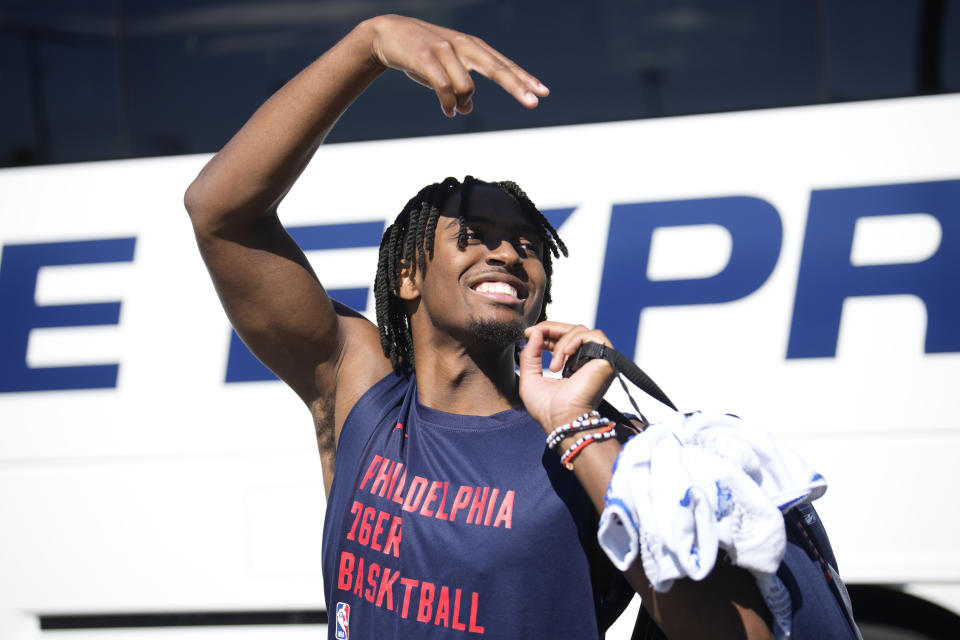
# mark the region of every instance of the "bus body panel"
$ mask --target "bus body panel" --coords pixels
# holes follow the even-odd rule
[[[555,262],[551,318],[600,326],[650,374],[681,408],[734,412],[770,430],[826,476],[831,488],[816,505],[826,523],[848,583],[905,584],[959,612],[956,586],[960,580],[960,478],[959,323],[960,234],[960,95],[944,96],[445,137],[323,146],[279,211],[327,288],[371,317],[378,236],[412,192],[447,175],[516,180],[558,225],[572,257]],[[231,332],[195,247],[181,195],[208,155],[3,170],[0,174],[0,514],[0,637],[31,638],[35,616],[70,613],[318,609],[323,605],[319,547],[325,501],[310,416],[294,394],[255,362]],[[655,418],[665,410],[644,396],[641,407]],[[614,384],[614,404],[629,406]]]

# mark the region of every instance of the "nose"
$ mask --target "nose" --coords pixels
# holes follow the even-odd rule
[[[522,262],[522,258],[515,245],[508,239],[504,238],[493,246],[491,246],[486,258],[488,264],[502,265],[510,267],[520,264]]]

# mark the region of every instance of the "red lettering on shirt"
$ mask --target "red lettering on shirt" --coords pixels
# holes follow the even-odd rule
[[[368,586],[364,593],[365,599],[369,602],[374,604],[377,587],[377,581],[380,575],[380,566],[376,563],[370,563],[368,568],[367,581]]]
[[[360,486],[360,490],[363,490],[368,480],[372,478],[378,465],[383,459],[380,455],[376,455],[368,468],[368,469],[362,481]]]
[[[404,511],[412,512],[418,509],[426,487],[428,483],[427,479],[419,476],[415,476],[410,486],[402,507]]]
[[[394,490],[395,484],[399,476],[400,472],[404,466],[404,464],[399,462],[394,465],[394,469],[391,475],[390,485],[386,495],[392,496]]]
[[[338,588],[345,591],[349,591],[352,583],[352,578],[355,561],[353,554],[342,550],[340,556],[340,560],[338,572]]]
[[[394,463],[391,459],[384,458],[382,463],[370,488],[370,493],[378,495],[382,498],[387,488],[391,471]]]
[[[436,517],[441,520],[448,520],[448,515],[443,511],[446,501],[447,497],[447,493],[449,482],[445,481],[443,483],[443,493],[441,501],[436,513]]]
[[[365,575],[364,566],[364,559],[361,555],[357,560],[356,578],[354,582],[354,587],[353,592],[357,597],[362,597],[363,577]]]
[[[406,470],[404,470],[392,499],[392,501],[398,504],[402,504],[403,502],[402,491],[405,483],[406,477]]]
[[[383,572],[383,576],[380,582],[376,602],[376,606],[383,607],[384,597],[387,601],[386,609],[394,610],[393,603],[393,587],[399,576],[399,571],[392,571],[388,568],[384,568]]]
[[[466,628],[463,622],[460,621],[460,613],[461,591],[459,588],[455,590],[453,615],[452,626],[453,629],[462,631]]]
[[[417,620],[419,622],[430,622],[432,617],[433,599],[435,592],[435,586],[429,582],[423,581],[421,584]]]
[[[402,519],[398,516],[394,516],[388,533],[386,542],[383,549],[383,554],[388,554],[392,553],[393,556],[399,558],[399,553],[401,538],[401,529]]]
[[[457,512],[466,507],[469,503],[473,493],[473,488],[469,486],[461,486],[457,492],[452,505],[449,519],[451,522],[455,520]]]
[[[377,510],[372,507],[366,506],[364,510],[361,520],[357,538],[357,542],[365,546],[369,545],[371,533],[371,522],[376,513]]]
[[[505,523],[505,528],[510,529],[512,526],[512,513],[514,502],[515,492],[512,490],[508,490],[501,504],[493,525],[495,528],[501,526],[501,523]]]
[[[482,626],[478,625],[476,622],[478,607],[478,603],[479,597],[477,593],[473,591],[472,595],[469,631],[474,633],[483,634],[486,629]]]
[[[487,508],[486,515],[484,519],[484,526],[490,526],[490,524],[494,506],[499,492],[499,488],[494,488]]]
[[[437,491],[441,488],[443,483],[437,480],[431,484],[419,513],[424,516],[429,517],[434,516],[434,511],[428,508],[438,498]]]
[[[363,509],[363,505],[358,501],[354,501],[349,512],[354,514],[354,519],[350,530],[346,537],[347,540],[354,540],[355,531],[359,520],[359,517]]]
[[[455,486],[455,491],[450,491],[451,482],[414,475],[410,484],[406,489],[407,470],[402,463],[379,455],[375,455],[363,478],[360,487],[381,498],[386,498],[400,505],[403,511],[456,523],[459,512],[467,510],[465,523],[497,528],[512,528],[512,514],[516,497],[515,491],[486,486]],[[365,523],[373,528],[371,542],[370,535],[364,534],[362,544],[371,546],[375,550],[381,550],[382,534],[386,526],[385,512],[378,510],[375,516],[365,510],[358,514],[356,501],[350,511],[355,517],[346,539],[353,540],[357,534],[357,527],[363,528]],[[452,494],[451,504],[447,512],[448,494]],[[376,517],[375,524],[371,521],[370,517]]]
[[[441,626],[441,620],[444,627],[449,627],[449,589],[446,585],[441,586],[439,595],[437,600],[436,615],[433,622],[436,626]]]
[[[365,562],[365,558],[343,551],[340,555],[337,583],[337,589],[349,592],[379,608],[395,611],[406,620],[410,615],[411,603],[416,596],[414,590],[419,587],[419,597],[416,604],[416,618],[418,622],[483,635],[486,628],[479,624],[479,594],[472,592],[468,625],[463,623],[463,589],[447,585],[440,585],[401,576],[398,570],[382,566],[375,562]],[[401,586],[402,594],[398,593],[396,599],[394,590],[398,581]],[[451,607],[451,592],[453,596],[453,602]]]
[[[371,548],[377,551],[381,551],[382,549],[379,540],[384,531],[383,524],[392,515],[387,512],[379,511],[377,515],[376,522],[373,532],[370,544]]]
[[[489,493],[489,487],[482,487],[482,492],[480,487],[478,487],[474,495],[474,499],[468,512],[466,523],[471,523],[480,524]]]
[[[419,585],[419,581],[401,576],[400,581],[404,588],[404,594],[401,617],[405,619],[408,617],[410,598],[411,590]]]

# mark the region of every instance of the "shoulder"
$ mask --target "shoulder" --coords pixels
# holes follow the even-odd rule
[[[350,423],[360,420],[364,420],[373,415],[382,415],[388,412],[393,408],[400,406],[413,380],[413,375],[409,370],[389,371],[362,394],[345,418],[344,423]]]
[[[322,396],[326,395],[332,401],[333,417],[335,431],[338,435],[345,419],[359,399],[379,381],[393,371],[391,364],[384,354],[380,342],[380,336],[377,326],[350,308],[335,302],[341,345],[333,371],[333,378],[324,380],[317,376],[318,395]]]
[[[412,374],[407,370],[395,371],[390,369],[370,385],[355,390],[356,396],[349,402],[337,407],[337,419],[336,430],[338,444],[343,433],[347,431],[353,432],[364,425],[371,427],[381,422],[392,409],[400,406],[406,393],[412,382]]]

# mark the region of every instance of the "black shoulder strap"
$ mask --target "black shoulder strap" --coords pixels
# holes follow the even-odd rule
[[[610,363],[618,377],[622,374],[635,385],[650,396],[677,412],[676,406],[651,378],[630,359],[613,349],[601,343],[588,342],[583,344],[573,356],[567,360],[563,374],[566,378],[573,373],[589,360],[599,358],[606,360]],[[610,405],[604,401],[599,408],[600,412],[606,416],[605,409],[613,411],[615,415],[608,415],[612,419],[622,420],[623,416]],[[625,390],[638,414],[643,415],[624,385]]]

